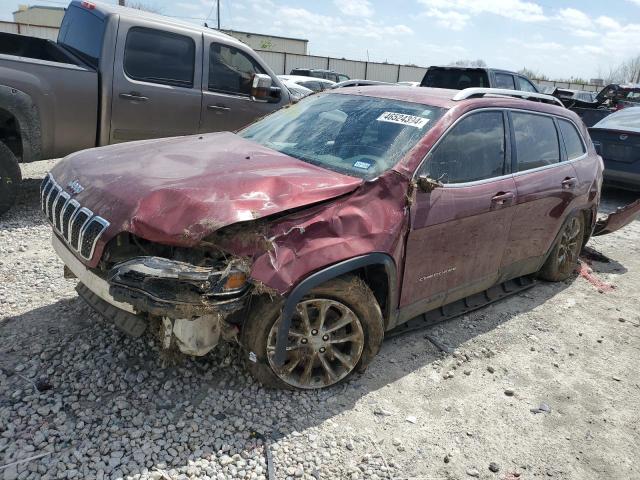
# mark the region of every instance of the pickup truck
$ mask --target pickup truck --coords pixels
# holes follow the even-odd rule
[[[233,131],[289,103],[289,91],[261,58],[245,44],[220,32],[133,9],[84,1],[72,1],[66,11],[57,42],[0,32],[0,215],[8,210],[14,201],[21,178],[18,163],[61,157],[79,150],[127,141],[219,131]]]
[[[518,90],[539,93],[537,88],[529,79],[522,75],[511,71],[480,67],[452,67],[430,66],[425,73],[420,86],[425,87],[454,89],[461,90],[468,88],[478,87],[483,88],[494,88],[512,90]]]

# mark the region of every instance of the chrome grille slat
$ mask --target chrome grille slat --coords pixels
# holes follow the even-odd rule
[[[53,215],[53,225],[57,232],[62,234],[61,218],[63,210],[67,203],[70,199],[70,195],[62,190],[58,197],[54,203],[52,217]]]
[[[62,235],[68,243],[70,240],[70,231],[71,219],[75,213],[80,207],[80,203],[75,200],[71,199],[65,206],[62,213]]]
[[[40,187],[41,203],[41,208],[57,233],[64,239],[68,246],[86,260],[90,260],[93,256],[98,241],[110,224],[107,220],[94,214],[90,209],[81,206],[79,202],[71,198],[71,194],[67,193],[63,187],[56,182],[52,175],[48,174],[43,180]]]

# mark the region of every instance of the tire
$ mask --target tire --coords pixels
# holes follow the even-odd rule
[[[337,384],[345,380],[355,371],[363,372],[379,350],[384,334],[382,313],[373,293],[359,277],[346,276],[333,279],[311,290],[297,306],[290,331],[288,356],[283,369],[279,369],[272,363],[282,301],[274,301],[267,297],[257,297],[252,303],[248,317],[241,331],[240,342],[246,350],[246,365],[252,376],[265,387],[285,389],[318,389]],[[308,328],[305,328],[303,311],[307,312]],[[340,341],[351,337],[354,341]],[[306,373],[309,366],[310,370],[307,381]],[[320,318],[326,319],[321,324]]]
[[[569,215],[561,228],[559,236],[541,270],[538,275],[540,279],[557,282],[565,280],[570,277],[575,269],[581,249],[583,245],[585,224],[584,217],[581,213]]]
[[[20,168],[16,158],[13,153],[4,143],[0,142],[0,215],[4,214],[12,207],[15,202],[20,184],[22,179]]]

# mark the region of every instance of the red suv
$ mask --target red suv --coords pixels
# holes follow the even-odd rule
[[[313,96],[272,114],[237,132],[150,140],[77,152],[55,166],[42,185],[42,206],[54,229],[53,245],[71,273],[79,279],[78,291],[87,302],[130,334],[140,335],[148,325],[158,331],[164,346],[192,355],[206,355],[221,338],[241,344],[251,373],[267,386],[318,388],[338,383],[355,370],[363,370],[376,354],[386,332],[421,314],[477,293],[508,280],[534,274],[551,281],[564,280],[573,272],[579,251],[594,230],[602,180],[602,164],[579,117],[547,96],[528,92],[529,100],[518,99],[524,92],[484,89],[452,90],[390,86],[342,89]],[[606,233],[627,223],[640,209],[636,204],[596,227]]]

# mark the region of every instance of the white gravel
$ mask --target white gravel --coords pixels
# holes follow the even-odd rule
[[[640,444],[639,359],[640,349],[640,221],[623,231],[594,240],[591,244],[612,259],[610,263],[593,262],[594,276],[617,287],[612,292],[601,293],[581,276],[560,284],[539,284],[531,290],[458,319],[431,328],[428,333],[456,350],[443,355],[419,332],[389,340],[366,373],[327,391],[302,393],[264,390],[245,374],[235,349],[226,346],[201,359],[184,358],[178,364],[164,357],[150,334],[133,341],[95,314],[74,293],[75,282],[62,278],[62,265],[49,245],[50,229],[39,213],[38,184],[51,161],[25,166],[26,187],[17,206],[0,221],[0,479],[267,479],[269,466],[277,479],[380,479],[395,478],[454,479],[477,478],[514,480],[518,478],[605,479],[640,478],[638,451]],[[605,209],[631,201],[632,195],[608,191]]]

